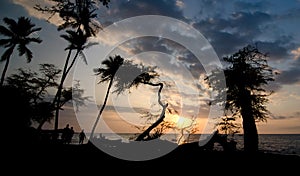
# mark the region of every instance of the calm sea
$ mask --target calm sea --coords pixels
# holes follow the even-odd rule
[[[295,154],[300,156],[300,134],[260,134],[259,137],[259,150],[273,153],[284,154]],[[117,135],[113,134],[102,134],[105,138],[113,140],[120,139],[122,139],[122,141],[127,142],[131,139],[135,138],[135,134],[122,133]],[[243,150],[243,136],[241,135],[234,135],[233,139],[237,142],[237,149],[239,150]],[[165,139],[173,142],[176,143],[178,139],[179,135],[177,134],[166,134],[160,138]],[[191,134],[188,139],[187,137],[187,142],[198,142],[200,138],[200,134]],[[75,134],[72,141],[73,144],[78,144],[78,134]],[[217,150],[221,150],[221,145],[220,147],[217,143],[215,146],[216,151]],[[84,141],[87,142],[88,138]]]

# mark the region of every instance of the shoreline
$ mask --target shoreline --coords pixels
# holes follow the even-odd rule
[[[23,166],[30,167],[34,166],[45,169],[57,169],[65,171],[68,171],[72,168],[93,173],[106,171],[119,173],[120,168],[122,173],[131,173],[135,171],[134,169],[140,170],[144,172],[154,172],[159,173],[161,169],[173,169],[176,173],[176,170],[187,171],[190,169],[201,172],[202,171],[206,173],[206,170],[223,174],[235,168],[250,169],[268,171],[269,166],[271,166],[271,172],[281,171],[293,173],[298,170],[300,162],[300,156],[296,155],[290,155],[274,154],[260,151],[254,154],[248,154],[239,150],[230,152],[211,150],[206,150],[198,146],[198,143],[194,142],[180,145],[172,151],[160,157],[148,160],[140,161],[124,160],[110,155],[102,151],[92,144],[90,143],[80,145],[60,144],[44,144],[21,146],[14,145],[7,150],[9,158],[4,161],[11,161],[11,163],[7,162],[5,163],[15,167]]]

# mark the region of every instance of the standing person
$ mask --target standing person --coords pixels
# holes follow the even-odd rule
[[[74,130],[73,127],[71,127],[67,135],[67,144],[70,144],[72,140],[74,134]]]
[[[83,142],[86,137],[86,136],[84,132],[84,130],[82,130],[79,134],[79,144],[83,144]]]
[[[68,136],[70,130],[69,125],[68,123],[64,129],[63,129],[61,137],[63,143],[67,143],[68,141],[67,142],[68,138],[67,140]]]

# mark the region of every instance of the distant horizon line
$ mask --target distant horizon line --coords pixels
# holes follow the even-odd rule
[[[133,134],[137,135],[142,133],[141,131],[140,133],[134,132],[113,132],[115,133],[107,132],[96,132],[93,134]],[[258,133],[258,135],[300,135],[300,133]],[[161,135],[171,134],[170,135],[178,134],[180,133],[165,133]],[[52,129],[44,129],[41,131],[55,131]],[[194,134],[190,134],[191,135],[201,135],[202,133],[193,133]],[[245,133],[236,133],[233,135],[242,135]],[[90,134],[92,132],[83,132],[86,134]],[[79,133],[82,131],[75,131],[75,133]],[[211,133],[204,133],[202,134],[213,134]],[[184,134],[184,135],[188,135],[188,134]],[[219,133],[222,134],[224,133]],[[229,135],[231,135],[230,133]]]

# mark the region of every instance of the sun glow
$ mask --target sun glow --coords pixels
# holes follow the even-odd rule
[[[176,115],[172,115],[167,118],[175,124],[175,128],[176,127],[180,129],[186,128],[192,126],[193,122],[194,122],[193,119],[180,116]]]

